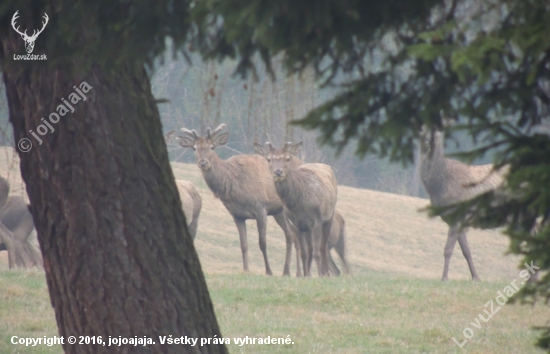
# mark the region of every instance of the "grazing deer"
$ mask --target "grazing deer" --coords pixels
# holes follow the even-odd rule
[[[328,242],[328,257],[329,267],[332,274],[337,276],[341,273],[331,256],[330,251],[332,248],[336,251],[342,261],[344,267],[344,271],[346,274],[350,274],[346,256],[345,225],[345,221],[342,215],[336,210],[335,211],[330,236]],[[290,168],[293,169],[303,164],[303,161],[297,155],[290,155]],[[261,144],[254,143],[255,152],[260,155],[267,156],[268,150],[264,148]],[[307,254],[306,245],[303,246],[303,254],[302,255],[304,263],[307,258]],[[298,231],[291,222],[291,224],[294,228],[294,233],[298,235]]]
[[[304,164],[294,167],[292,161],[301,147],[302,142],[296,144],[286,143],[282,149],[275,149],[268,141],[267,148],[260,152],[268,162],[277,193],[288,210],[287,215],[291,222],[298,228],[302,250],[307,243],[307,259],[304,263],[304,271],[305,275],[312,275],[310,271],[312,259],[315,259],[319,276],[328,275],[329,268],[328,261],[328,249],[327,245],[331,230],[337,197],[337,183],[333,170],[328,165],[315,163],[311,164]]]
[[[492,164],[477,166],[467,165],[461,162],[444,157],[444,137],[443,132],[435,129],[430,130],[423,127],[421,134],[421,179],[433,206],[447,206],[466,201],[474,198],[484,193],[499,187],[504,181],[505,168],[495,172]],[[453,223],[444,217],[442,218],[449,226],[448,236],[444,251],[445,263],[441,281],[447,281],[450,259],[457,240],[467,261],[473,280],[478,281],[480,280],[475,268],[467,240],[466,231],[461,223]]]
[[[0,220],[0,250],[7,250],[8,254],[8,261],[9,269],[15,268],[15,254],[13,242],[13,235],[9,229],[5,227]],[[7,201],[10,188],[9,184],[6,179],[0,176],[0,209],[5,205]]]
[[[248,272],[248,248],[246,226],[245,221],[249,219],[256,219],[259,235],[259,245],[263,254],[267,276],[272,274],[268,260],[266,248],[266,236],[267,216],[272,215],[285,234],[286,242],[286,255],[283,275],[290,275],[289,268],[292,247],[295,237],[287,223],[283,205],[276,192],[272,180],[267,162],[261,156],[253,155],[235,155],[226,160],[220,159],[214,148],[227,144],[229,133],[218,134],[226,127],[223,123],[213,131],[208,127],[206,137],[199,136],[195,130],[180,129],[185,135],[176,137],[183,148],[190,148],[194,151],[197,163],[207,184],[216,197],[220,199],[233,218],[239,233],[244,272]],[[297,266],[297,277],[302,274]],[[297,253],[299,248],[296,241]]]
[[[195,187],[191,182],[184,180],[176,180],[176,185],[178,190],[189,232],[193,240],[195,239],[198,227],[198,221],[202,205],[202,199]],[[165,142],[168,143],[172,140],[175,135],[175,129],[165,135]]]

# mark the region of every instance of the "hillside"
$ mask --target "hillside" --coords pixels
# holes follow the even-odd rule
[[[443,266],[443,248],[446,240],[447,226],[440,219],[429,219],[426,213],[419,210],[429,205],[428,200],[362,189],[339,186],[338,207],[347,222],[348,258],[354,274],[381,273],[423,278],[439,279]],[[171,163],[176,178],[186,179],[194,183],[203,198],[203,205],[195,244],[204,270],[208,274],[237,273],[242,272],[242,261],[238,234],[232,219],[221,202],[213,197],[195,164]],[[497,231],[470,230],[468,235],[474,261],[481,279],[486,281],[505,280],[517,277],[517,258],[504,255],[509,240]],[[270,263],[275,275],[281,275],[284,262],[285,237],[273,219],[269,217],[267,243]],[[0,174],[8,178],[12,187],[11,194],[24,195],[24,187],[19,174],[18,164],[12,149],[0,148]],[[263,260],[258,245],[258,236],[255,222],[248,221],[249,262],[251,273],[264,274]],[[457,244],[451,263],[450,279],[470,279],[468,267]],[[0,268],[6,268],[6,251],[0,254]],[[295,274],[295,257],[293,253],[291,269],[291,274]]]

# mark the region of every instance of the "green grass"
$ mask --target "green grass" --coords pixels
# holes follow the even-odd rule
[[[232,342],[229,348],[231,353],[493,353],[541,353],[532,346],[537,334],[530,326],[546,324],[549,313],[547,306],[504,305],[487,323],[481,322],[481,329],[474,329],[474,336],[461,350],[450,340],[454,335],[459,341],[463,339],[462,331],[483,311],[485,303],[496,296],[510,282],[489,282],[451,281],[444,284],[437,280],[419,279],[375,274],[322,279],[316,278],[305,279],[238,274],[207,275],[208,285],[223,335]],[[57,334],[53,311],[50,304],[43,273],[36,271],[0,271],[0,353],[60,353],[62,348],[42,346],[32,347],[12,346],[10,336],[29,337],[53,336]],[[294,344],[288,345],[234,345],[233,339],[246,336],[258,338],[290,336]]]

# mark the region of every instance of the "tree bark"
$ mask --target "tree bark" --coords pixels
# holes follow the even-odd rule
[[[64,351],[68,353],[227,353],[224,345],[190,345],[160,345],[159,336],[210,338],[221,336],[199,260],[186,226],[163,138],[160,117],[145,70],[129,64],[110,72],[96,65],[79,75],[64,67],[47,66],[39,62],[12,62],[13,52],[20,53],[22,40],[14,34],[2,40],[2,60],[11,67],[3,73],[16,144],[22,138],[28,138],[34,145],[29,152],[19,151],[22,176],[25,182],[42,253],[48,287],[60,334],[65,337]],[[58,112],[62,97],[67,101],[84,80],[92,87],[83,100],[71,105],[75,110],[63,116],[41,137],[42,145],[30,132],[39,132],[42,117],[48,121],[51,112]],[[147,337],[157,344],[144,346],[71,345],[66,343],[69,336],[101,336],[105,343],[110,336],[126,338]]]

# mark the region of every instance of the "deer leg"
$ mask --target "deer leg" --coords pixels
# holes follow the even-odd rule
[[[259,230],[259,246],[262,252],[264,259],[266,271],[266,275],[272,276],[272,272],[269,265],[266,247],[266,239],[267,217],[267,212],[265,211],[256,217],[258,232]]]
[[[466,235],[466,231],[462,229],[462,230],[459,231],[458,238],[458,242],[461,248],[462,252],[464,256],[467,261],[471,274],[473,280],[476,281],[480,281],[480,278],[479,278],[475,268],[469,247]]]
[[[233,216],[234,221],[237,227],[239,233],[241,250],[242,252],[243,264],[243,268],[244,272],[248,272],[249,271],[248,262],[248,251],[247,234],[245,220],[239,218],[235,216]]]
[[[305,276],[309,275],[308,274],[308,245],[306,240],[307,238],[306,232],[302,232],[298,230],[296,232],[297,236],[297,240],[295,241],[297,244],[300,250],[300,254],[304,275]]]
[[[283,276],[290,276],[290,270],[289,270],[291,258],[292,250],[292,244],[296,237],[295,236],[294,232],[292,232],[290,227],[288,224],[284,211],[283,212],[273,215],[276,221],[283,231],[285,236],[286,246],[286,255],[284,268],[283,272]],[[301,272],[299,267],[299,263],[297,263],[297,276],[301,276]]]
[[[329,258],[336,268],[338,269],[330,256],[330,251],[328,245],[328,240],[330,236],[330,233],[333,221],[333,219],[331,216],[330,220],[323,223],[322,228],[320,250],[325,250],[321,254],[322,258],[322,262],[323,272],[324,275],[330,275],[329,270]],[[338,272],[339,275],[339,269]]]
[[[458,237],[458,226],[450,226],[448,233],[448,237],[446,243],[444,251],[445,263],[443,272],[442,281],[446,281],[448,278],[448,273],[450,260]]]
[[[338,268],[333,259],[330,252],[330,248],[327,247],[326,253],[327,251],[327,256],[329,264],[329,269],[331,274],[335,276],[339,276],[341,273]]]
[[[192,222],[189,224],[188,229],[193,241],[195,239],[198,227],[198,218],[194,218]]]
[[[5,227],[1,221],[0,224],[0,240],[4,245],[8,253],[8,261],[9,269],[13,269],[15,266],[15,253],[13,235],[10,230]]]
[[[326,249],[322,247],[322,225],[316,225],[312,228],[313,250],[313,258],[315,261],[318,271],[318,275],[321,276],[325,275],[325,265],[322,259],[326,259]]]
[[[313,246],[312,233],[312,229],[309,230],[302,233],[302,238],[306,241],[301,243],[306,246],[302,253],[306,252],[306,260],[304,265],[304,269],[308,268],[307,269],[307,273],[305,270],[305,276],[311,276],[311,268],[313,257]]]
[[[342,261],[344,268],[345,275],[346,274],[350,274],[350,272],[346,257],[346,255],[345,234],[342,233],[337,243],[334,247],[339,256]]]

